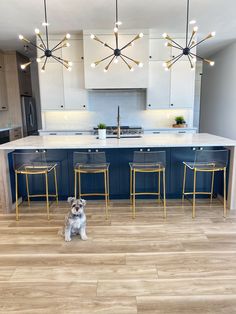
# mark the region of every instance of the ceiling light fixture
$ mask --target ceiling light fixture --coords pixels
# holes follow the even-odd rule
[[[105,42],[104,42],[95,35],[91,34],[90,38],[96,41],[97,41],[107,48],[113,51],[112,52],[112,53],[106,57],[98,61],[92,63],[90,67],[94,68],[102,62],[107,60],[109,61],[105,68],[104,67],[104,72],[107,72],[109,68],[112,63],[118,63],[119,58],[125,63],[131,72],[134,71],[134,67],[130,65],[130,61],[135,64],[139,67],[143,67],[143,63],[134,59],[129,57],[125,54],[122,52],[127,48],[133,46],[134,42],[139,39],[143,37],[144,35],[142,32],[137,35],[129,42],[121,48],[119,48],[119,27],[122,23],[118,18],[118,0],[116,0],[116,17],[114,29],[115,41],[116,43],[115,48],[113,48]]]
[[[186,34],[186,45],[183,47],[174,40],[166,33],[163,34],[163,36],[167,41],[168,39],[167,46],[167,47],[171,47],[177,49],[181,51],[181,53],[164,63],[163,65],[166,69],[167,70],[171,68],[176,62],[184,56],[187,56],[192,70],[193,69],[195,68],[194,64],[198,58],[199,59],[207,63],[211,66],[214,66],[214,61],[209,60],[202,57],[192,52],[192,49],[196,47],[208,39],[214,37],[216,33],[214,32],[209,33],[207,36],[198,42],[195,41],[194,38],[198,30],[197,26],[194,27],[192,33],[190,37],[190,39],[188,35],[190,22],[189,21],[189,4],[190,0],[187,0],[187,13]]]
[[[67,70],[71,71],[72,62],[66,60],[59,57],[54,54],[57,50],[67,47],[71,46],[70,45],[67,40],[71,38],[70,34],[66,34],[64,38],[55,46],[52,48],[49,47],[49,39],[48,28],[49,24],[47,18],[47,13],[46,0],[44,0],[44,9],[45,19],[42,25],[45,26],[46,38],[46,43],[43,39],[39,29],[35,28],[35,33],[40,40],[41,43],[39,45],[35,44],[26,38],[22,35],[19,35],[19,39],[33,46],[44,53],[39,57],[35,60],[39,63],[43,61],[43,65],[41,69],[41,72],[45,72],[45,68],[48,60],[50,58],[52,58],[67,68]],[[24,69],[32,63],[32,61],[26,63],[21,65],[21,66],[22,71]]]

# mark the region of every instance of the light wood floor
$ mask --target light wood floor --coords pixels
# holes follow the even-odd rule
[[[127,201],[111,202],[111,219],[104,221],[103,203],[89,200],[87,208],[87,232],[89,240],[85,242],[76,237],[68,244],[57,234],[63,223],[64,215],[69,208],[67,202],[60,202],[58,208],[54,203],[51,207],[51,220],[47,222],[45,203],[35,203],[29,208],[26,204],[20,207],[21,217],[20,221],[16,223],[14,215],[0,214],[0,313],[31,313],[126,314],[140,313],[145,314],[177,313],[192,314],[221,313],[232,314],[236,313],[236,212],[230,212],[226,221],[222,217],[222,205],[216,199],[210,208],[209,202],[198,200],[197,219],[191,220],[191,205],[187,200],[182,207],[180,200],[168,201],[168,216],[165,221],[162,217],[162,208],[154,201],[139,201],[136,220],[131,219],[130,205]]]

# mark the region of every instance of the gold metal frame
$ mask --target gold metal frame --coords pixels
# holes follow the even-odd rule
[[[227,214],[226,195],[226,167],[221,168],[207,169],[195,167],[192,168],[187,166],[188,165],[184,164],[184,171],[183,184],[182,197],[182,201],[184,201],[184,197],[188,195],[193,195],[192,217],[194,219],[196,216],[196,195],[210,195],[210,202],[212,203],[214,188],[214,184],[215,172],[223,171],[224,173],[224,185],[223,206],[223,216],[225,219]],[[211,187],[211,191],[209,192],[196,192],[196,188],[197,172],[212,172]],[[193,192],[185,192],[187,167],[190,170],[194,171],[193,190]]]
[[[109,170],[108,168],[104,169],[90,169],[86,170],[84,169],[74,168],[74,197],[77,198],[77,194],[79,198],[85,196],[104,196],[105,198],[105,214],[106,220],[108,219],[108,215],[109,197]],[[82,173],[87,174],[92,174],[103,173],[104,175],[104,193],[81,193],[81,175]],[[78,178],[78,194],[77,191],[77,176]]]
[[[135,196],[138,195],[156,195],[158,196],[158,200],[160,203],[161,197],[161,174],[162,172],[163,186],[163,205],[164,217],[165,219],[167,215],[166,210],[166,198],[165,177],[165,168],[158,168],[153,169],[143,168],[135,168],[130,167],[130,201],[132,205],[132,218],[135,219],[136,215],[136,200]],[[135,191],[136,179],[136,173],[157,173],[158,175],[158,192],[137,192]]]
[[[58,203],[58,192],[57,177],[56,166],[52,167],[49,171],[47,166],[41,167],[40,165],[39,169],[45,168],[45,170],[37,171],[30,171],[31,168],[29,166],[29,170],[15,170],[15,186],[16,206],[16,219],[18,222],[19,218],[19,213],[18,192],[18,175],[20,174],[25,175],[26,179],[26,184],[27,196],[28,204],[30,207],[30,200],[31,198],[40,197],[46,197],[46,203],[47,215],[48,221],[50,218],[49,208],[50,206],[49,201],[49,197],[55,197],[56,199],[57,205]],[[35,194],[31,195],[30,193],[28,176],[31,175],[41,175],[39,174],[45,175],[45,187],[46,193],[44,194]],[[53,170],[54,177],[55,193],[56,194],[49,194],[48,178],[48,174]]]

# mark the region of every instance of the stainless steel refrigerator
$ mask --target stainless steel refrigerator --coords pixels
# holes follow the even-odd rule
[[[34,135],[38,135],[37,113],[36,109],[36,105],[34,100],[32,97],[22,96],[21,99],[22,111],[23,131],[24,136]]]

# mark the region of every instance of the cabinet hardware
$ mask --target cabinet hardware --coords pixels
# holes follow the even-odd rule
[[[175,104],[171,104],[169,105],[173,107],[174,105]]]
[[[74,134],[76,135],[82,135],[82,133],[78,132],[76,133]]]
[[[160,134],[160,132],[158,131],[154,131],[153,134]]]
[[[149,107],[151,107],[151,104],[148,104]]]
[[[49,135],[57,135],[57,133],[49,133]]]

